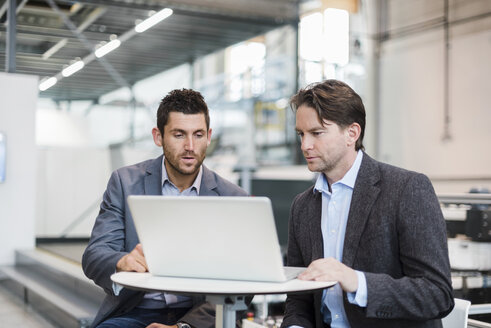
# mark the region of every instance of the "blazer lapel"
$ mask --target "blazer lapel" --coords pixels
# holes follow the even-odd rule
[[[202,175],[202,179],[199,194],[201,196],[215,196],[219,195],[217,191],[216,192],[217,185],[215,177],[213,173],[204,165],[202,165],[203,171]]]
[[[148,166],[146,170],[146,175],[144,178],[144,195],[162,195],[162,166],[163,154],[161,156],[151,161]]]
[[[375,184],[379,181],[380,177],[377,162],[364,153],[363,159],[360,168],[355,184],[353,192],[347,224],[344,243],[343,254],[343,258],[342,262],[348,266],[352,267],[356,254],[362,233],[363,233],[370,211],[381,190]]]
[[[323,241],[321,225],[322,195],[318,192],[312,192],[311,196],[313,201],[309,202],[313,205],[308,209],[309,211],[308,215],[305,217],[310,218],[309,222],[311,227],[309,228],[310,234],[310,238],[312,245],[312,261],[323,257]]]

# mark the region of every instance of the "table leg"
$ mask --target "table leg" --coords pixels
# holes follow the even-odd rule
[[[209,295],[206,300],[211,303],[216,305],[216,328],[236,328],[236,311],[241,310],[246,310],[247,306],[245,302],[245,296],[231,296]]]

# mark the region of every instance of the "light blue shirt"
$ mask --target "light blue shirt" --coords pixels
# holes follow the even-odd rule
[[[154,293],[149,293],[145,294],[144,298],[138,307],[148,307],[152,308],[159,307],[166,308],[191,307],[192,303],[191,298],[186,296],[170,294],[171,293],[161,293],[158,292]],[[198,196],[202,178],[202,166],[200,167],[199,172],[192,185],[181,192],[169,179],[164,163],[165,156],[162,161],[162,196]],[[160,302],[161,306],[157,303]]]
[[[352,166],[342,179],[332,184],[330,188],[327,180],[324,174],[320,174],[314,187],[314,192],[320,192],[322,197],[321,226],[324,244],[323,247],[325,258],[332,257],[342,262],[344,243],[346,228],[353,190],[361,163],[363,156],[363,152],[359,150],[357,156]],[[321,311],[325,322],[330,324],[332,328],[350,327],[344,308],[343,301],[343,292],[339,284],[328,289],[324,290]],[[358,278],[358,287],[356,292],[347,294],[349,302],[362,307],[366,307],[367,301],[367,294],[366,279],[364,273],[355,270]],[[291,328],[302,328],[298,326],[291,326]]]
[[[171,308],[192,307],[192,301],[190,297],[180,295],[176,295],[168,293],[161,293],[158,292],[154,293],[146,293],[143,300],[138,306],[142,308]],[[169,179],[164,162],[165,156],[162,161],[162,196],[198,196],[201,184],[203,167],[201,165],[197,176],[191,186],[181,192]],[[122,288],[119,286],[114,286],[115,295],[119,295],[119,293]]]

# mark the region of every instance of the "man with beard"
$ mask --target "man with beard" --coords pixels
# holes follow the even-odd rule
[[[303,266],[308,268],[298,277],[303,280],[338,281],[337,285],[322,292],[288,295],[282,327],[295,328],[355,327],[364,328],[441,327],[441,318],[450,312],[454,305],[452,291],[445,222],[436,196],[430,181],[425,175],[409,171],[376,161],[366,154],[362,143],[365,129],[365,110],[361,98],[345,83],[332,79],[303,88],[290,101],[296,113],[296,129],[301,141],[301,148],[309,170],[320,173],[315,185],[297,196],[293,202],[290,215],[287,260],[288,266]]]
[[[119,169],[113,172],[107,186],[88,246],[83,255],[82,264],[85,274],[107,293],[92,326],[101,328],[118,327],[132,328],[146,327],[151,324],[155,327],[194,327],[205,328],[214,326],[214,307],[205,301],[204,296],[196,296],[190,297],[165,293],[148,293],[133,291],[113,284],[109,277],[114,273],[120,271],[128,271],[143,272],[147,271],[147,265],[135,229],[126,199],[130,195],[217,196],[246,196],[245,191],[222,178],[202,165],[207,147],[210,143],[212,131],[209,127],[209,115],[207,106],[201,94],[193,90],[184,89],[171,91],[161,102],[157,112],[157,126],[152,131],[154,141],[156,145],[163,148],[163,156]],[[179,245],[169,245],[162,239],[162,248],[170,248],[174,251],[179,252]],[[186,236],[182,235],[182,241],[186,243]]]

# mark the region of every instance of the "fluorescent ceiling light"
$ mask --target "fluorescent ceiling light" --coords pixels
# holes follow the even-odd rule
[[[40,91],[44,91],[50,88],[56,84],[58,80],[57,79],[56,77],[52,77],[48,79],[39,84],[39,89]]]
[[[65,78],[66,77],[70,76],[80,70],[84,67],[84,62],[81,60],[80,60],[76,62],[62,70],[62,74]]]
[[[135,30],[138,34],[139,33],[146,31],[146,30],[160,22],[166,18],[172,15],[173,11],[173,10],[169,8],[165,8],[158,12],[153,15],[135,26]]]
[[[113,40],[103,46],[99,48],[95,51],[95,56],[98,58],[102,57],[112,51],[119,47],[121,43],[122,42],[117,39]]]

